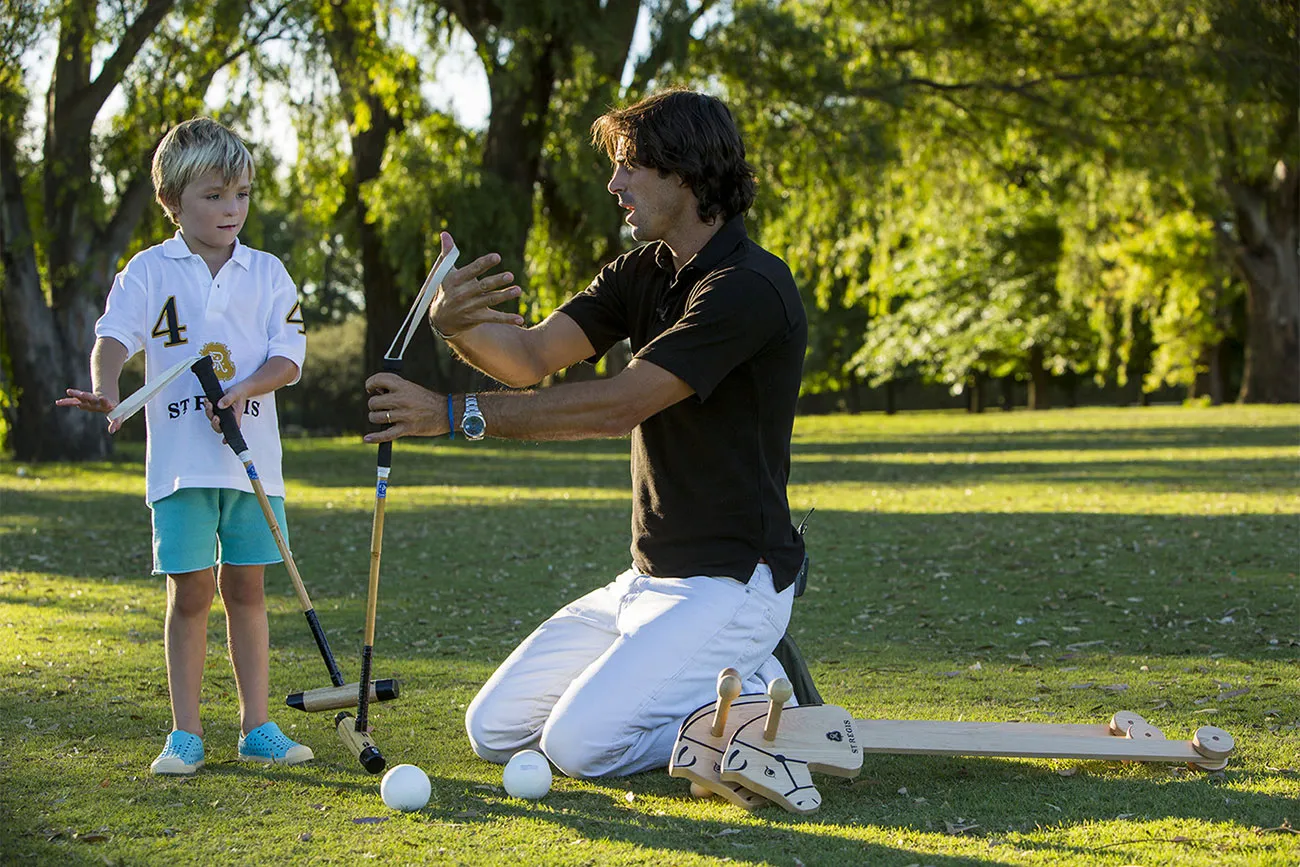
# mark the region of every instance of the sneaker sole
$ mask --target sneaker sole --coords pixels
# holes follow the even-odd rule
[[[177,757],[167,757],[167,758],[155,760],[151,767],[151,771],[154,775],[169,776],[182,776],[195,774],[204,764],[203,759],[193,765],[186,764]]]
[[[237,756],[240,761],[260,764],[275,765],[294,765],[314,760],[314,754],[307,746],[299,745],[288,751],[284,757],[278,758],[267,756],[241,753]]]

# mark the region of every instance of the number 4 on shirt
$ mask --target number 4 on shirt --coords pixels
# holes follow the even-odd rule
[[[185,344],[189,341],[181,335],[187,330],[186,326],[179,324],[176,308],[175,296],[171,296],[166,301],[154,325],[151,333],[152,337],[167,337],[164,346],[168,347]]]
[[[299,302],[295,302],[294,306],[286,317],[286,323],[293,324],[298,326],[298,333],[305,334],[305,323]]]

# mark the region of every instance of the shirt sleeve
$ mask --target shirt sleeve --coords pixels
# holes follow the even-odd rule
[[[732,370],[761,351],[768,344],[783,337],[790,328],[786,310],[777,290],[766,278],[749,271],[737,270],[710,277],[694,290],[683,315],[676,324],[643,348],[636,356],[669,371],[688,384],[703,401]]]
[[[147,287],[142,278],[144,271],[133,262],[116,275],[107,299],[105,311],[96,323],[94,333],[97,338],[113,338],[127,348],[129,359],[144,348],[148,297]]]
[[[306,331],[296,286],[281,262],[276,258],[272,267],[272,300],[268,328],[268,358],[279,356],[289,359],[297,365],[298,375],[289,385],[295,384],[301,378],[306,352]]]
[[[594,349],[594,353],[588,361],[595,364],[613,345],[629,337],[627,306],[627,300],[622,289],[623,283],[621,271],[626,259],[620,258],[602,269],[583,292],[576,294],[557,309],[573,319],[583,331]]]

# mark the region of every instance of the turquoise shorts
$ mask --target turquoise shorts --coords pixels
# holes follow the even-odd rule
[[[153,529],[154,573],[176,575],[211,568],[219,562],[232,565],[262,565],[283,562],[280,553],[255,494],[224,488],[185,488],[151,504]],[[267,497],[288,547],[288,532],[282,497]]]

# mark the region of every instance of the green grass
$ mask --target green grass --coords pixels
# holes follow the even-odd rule
[[[170,724],[161,641],[164,586],[151,576],[141,447],[126,447],[114,463],[0,467],[0,864],[48,864],[762,864],[789,865],[1297,864],[1300,854],[1300,738],[1300,410],[1229,407],[802,418],[797,425],[791,499],[798,516],[815,506],[808,537],[815,570],[791,624],[827,700],[869,718],[1098,722],[1132,709],[1177,740],[1208,724],[1229,730],[1239,745],[1226,771],[1207,775],[1168,766],[1076,761],[870,756],[857,780],[817,777],[825,806],[809,817],[690,799],[685,783],[658,772],[597,782],[561,779],[540,803],[506,798],[498,768],[474,759],[461,727],[465,705],[511,647],[556,607],[625,567],[629,511],[627,444],[401,443],[396,450],[385,537],[375,676],[402,678],[403,698],[374,708],[375,736],[391,761],[420,764],[434,781],[431,804],[419,813],[395,814],[331,731],[328,715],[278,710],[275,718],[318,753],[304,768],[261,770],[235,763],[236,702],[219,611],[214,611],[203,697],[209,765],[192,780],[154,779],[147,770]],[[352,439],[287,441],[290,532],[300,568],[344,671],[355,676],[366,590],[375,451]],[[283,568],[268,571],[273,697],[327,682]]]

